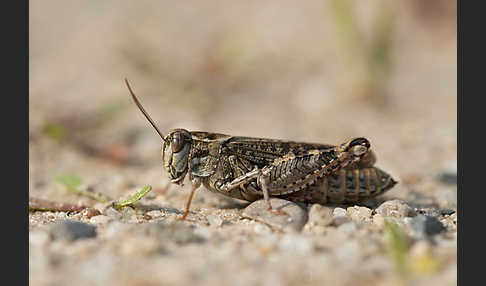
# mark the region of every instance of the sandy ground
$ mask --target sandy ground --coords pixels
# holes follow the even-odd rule
[[[456,285],[457,186],[455,181],[457,160],[457,114],[456,7],[435,1],[425,5],[412,1],[391,6],[380,0],[368,6],[357,1],[350,1],[359,31],[358,35],[339,29],[334,1],[306,1],[297,7],[292,1],[251,1],[229,4],[212,1],[157,2],[147,1],[106,1],[98,2],[30,1],[30,98],[29,197],[89,206],[99,209],[102,215],[92,216],[85,213],[30,212],[29,272],[31,285],[109,285],[178,285],[182,284],[221,285],[345,285],[358,284],[391,285],[412,283],[420,285]],[[190,190],[189,182],[183,187],[171,185],[160,163],[160,139],[131,101],[123,80],[128,77],[136,93],[163,132],[176,128],[249,136],[338,144],[352,137],[363,136],[369,139],[378,158],[376,165],[389,173],[400,183],[380,198],[362,206],[306,206],[308,220],[300,232],[283,232],[240,215],[248,203],[219,196],[201,188],[197,193],[187,222],[177,222]],[[114,198],[125,197],[145,185],[151,185],[154,189],[133,208],[125,208],[118,212],[92,200],[66,191],[55,179],[58,174],[75,174],[86,186]],[[95,237],[72,240],[57,238],[55,226],[66,219],[80,221],[97,228]],[[365,63],[372,58],[367,52],[376,40],[377,31],[385,31],[391,45],[384,49],[388,63],[381,69]],[[386,220],[393,220],[405,236],[405,266],[400,266],[390,241]],[[416,227],[421,214],[441,223],[446,230],[434,235],[424,234]],[[380,212],[380,205],[387,202],[412,211],[392,214]],[[372,25],[380,19],[388,19],[378,30]],[[374,89],[369,87],[370,77],[378,82]],[[383,15],[394,15],[392,22]],[[350,220],[338,219],[342,214]]]

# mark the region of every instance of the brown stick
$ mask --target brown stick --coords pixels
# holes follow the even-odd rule
[[[88,207],[85,206],[81,206],[67,203],[60,203],[46,200],[32,197],[30,197],[29,200],[29,211],[61,211],[65,212],[72,211],[80,211]]]

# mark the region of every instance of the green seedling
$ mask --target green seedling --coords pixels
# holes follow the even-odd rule
[[[148,185],[143,188],[143,189],[136,193],[132,196],[125,200],[119,202],[115,202],[113,205],[113,206],[115,209],[119,209],[123,207],[131,205],[138,201],[146,195],[152,188],[150,185]]]

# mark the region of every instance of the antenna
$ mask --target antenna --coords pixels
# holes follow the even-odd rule
[[[132,90],[127,79],[125,77],[125,82],[133,99],[135,103],[146,118],[154,128],[162,139],[162,140],[166,141],[163,135],[154,122],[145,110]]]

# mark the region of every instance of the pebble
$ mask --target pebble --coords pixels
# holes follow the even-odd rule
[[[391,200],[383,203],[375,210],[377,214],[379,214],[384,217],[395,217],[400,218],[407,217],[411,217],[416,215],[415,211],[408,205],[403,201],[401,200]]]
[[[347,211],[343,208],[335,207],[337,208],[334,208],[333,212],[333,216],[336,217],[341,216],[345,216],[347,215]]]
[[[152,218],[155,218],[164,217],[165,215],[166,214],[159,210],[153,210],[151,211],[150,211],[146,213],[144,213]]]
[[[272,208],[281,210],[285,212],[283,215],[275,214],[268,210],[265,200],[259,200],[252,203],[243,210],[242,216],[245,218],[249,218],[266,224],[277,230],[286,231],[301,231],[307,220],[307,212],[294,202],[289,201],[277,198],[270,198]]]
[[[428,236],[429,236],[440,233],[446,229],[440,221],[436,218],[431,216],[421,215],[417,215],[416,217],[412,218],[409,222],[410,227],[415,231],[416,231],[418,235],[423,237]]]
[[[211,227],[220,227],[222,225],[223,221],[220,216],[212,214],[211,215],[207,215],[206,218]]]
[[[97,215],[99,216],[95,216],[90,219],[90,223],[95,224],[105,224],[113,220],[111,217],[103,215]]]
[[[371,222],[372,212],[372,210],[366,207],[356,206],[352,206],[354,207],[348,207],[347,210],[347,214],[352,220],[360,222]]]
[[[323,206],[319,204],[313,204],[310,209],[309,212],[308,216],[309,216],[307,225],[308,224],[312,226],[327,226],[331,224],[333,220],[333,208],[325,206]]]
[[[98,209],[92,208],[86,208],[81,212],[82,216],[84,216],[89,219],[91,219],[93,217],[101,215],[101,213]]]
[[[51,226],[49,230],[51,237],[55,240],[60,239],[73,241],[78,239],[87,238],[92,238],[96,236],[96,228],[88,224],[77,221],[67,220],[56,223]]]

